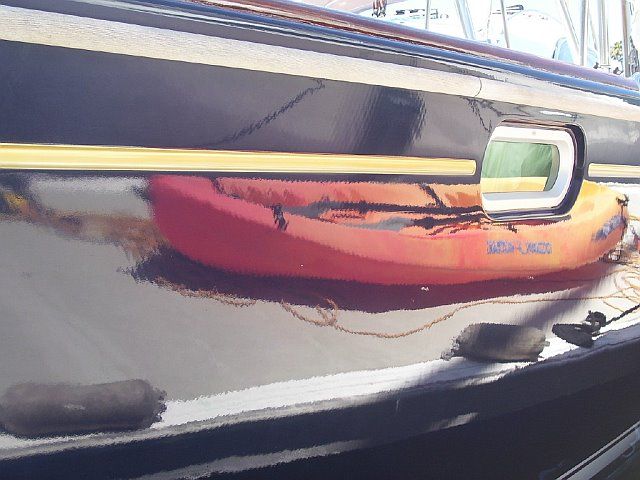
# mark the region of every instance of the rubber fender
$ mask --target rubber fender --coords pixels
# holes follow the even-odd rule
[[[537,328],[506,324],[479,323],[467,326],[459,335],[455,341],[453,352],[456,355],[483,361],[511,362],[520,361],[536,361],[544,348],[547,344],[544,332]]]
[[[594,342],[593,336],[594,332],[587,326],[580,324],[557,324],[552,326],[552,331],[555,335],[569,343],[580,347],[589,348],[593,346]]]
[[[166,408],[164,401],[166,393],[154,388],[145,380],[136,379],[109,383],[89,385],[45,384],[26,383],[10,386],[0,399],[0,422],[6,431],[19,436],[32,437],[140,429],[149,427],[153,423],[160,420],[160,415]]]

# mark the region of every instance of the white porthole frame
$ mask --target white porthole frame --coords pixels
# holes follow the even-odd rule
[[[576,150],[573,138],[567,130],[558,130],[530,127],[497,126],[488,143],[495,141],[547,144],[556,146],[559,153],[559,168],[557,177],[553,186],[550,190],[542,192],[511,192],[481,193],[483,208],[488,213],[521,212],[541,210],[549,210],[560,206],[569,191],[576,160]]]

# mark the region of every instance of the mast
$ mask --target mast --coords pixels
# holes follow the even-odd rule
[[[507,48],[510,48],[510,41],[508,29],[507,15],[506,11],[505,2],[504,0],[500,0],[501,6],[501,14],[503,23],[503,27],[505,42]]]
[[[609,54],[610,50],[609,43],[608,18],[607,13],[607,0],[598,0],[598,40],[599,60],[600,66],[606,66],[610,65],[610,59]]]
[[[630,56],[631,52],[630,41],[630,19],[629,4],[628,0],[621,0],[622,14],[622,33],[623,37],[622,41],[623,53],[624,75],[627,77],[631,76],[631,65]]]
[[[426,11],[425,18],[425,30],[429,30],[430,14],[431,8],[431,0],[426,0],[425,11]]]
[[[589,0],[581,0],[581,27],[580,34],[581,32],[580,45],[580,63],[582,66],[586,66],[588,62],[588,30],[589,4]]]
[[[456,7],[458,15],[460,19],[465,38],[472,40],[475,40],[475,33],[473,24],[470,12],[468,7],[467,0],[456,0]]]

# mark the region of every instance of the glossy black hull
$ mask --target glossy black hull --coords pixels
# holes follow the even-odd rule
[[[602,356],[579,369],[565,370],[566,377],[560,379],[558,370],[538,375],[520,375],[521,379],[507,377],[490,386],[468,387],[458,393],[409,391],[402,395],[377,398],[369,402],[353,401],[351,405],[325,405],[311,407],[315,412],[269,412],[268,419],[228,418],[223,424],[194,433],[174,433],[154,439],[118,445],[107,444],[55,453],[43,451],[23,459],[3,460],[0,465],[6,478],[290,478],[437,478],[484,478],[557,479],[637,422],[640,415],[640,383],[637,369],[638,343]],[[456,422],[432,420],[440,414],[451,415],[464,404],[469,410],[486,403],[487,398],[494,399],[493,412],[480,412],[470,424],[441,428]],[[553,390],[585,376],[585,370],[601,379],[609,377],[616,379],[582,389],[577,393],[545,401],[541,399],[554,397]],[[580,475],[596,476],[604,465],[585,464],[579,471]],[[428,433],[423,429],[429,425],[436,430]],[[604,375],[598,369],[612,369]],[[616,465],[622,474],[624,465]]]
[[[603,120],[599,115],[563,112],[561,108],[550,109],[453,94],[432,93],[247,70],[4,41],[0,45],[7,85],[1,103],[4,112],[0,135],[5,142],[213,149],[463,158],[481,161],[492,130],[503,121],[535,123],[542,125],[576,125],[578,142],[585,140],[589,163],[634,164],[639,129],[637,121],[606,118],[606,135],[599,134]],[[495,78],[506,84],[531,85],[531,77],[540,74],[533,68],[510,73],[509,62],[469,65],[473,58],[459,58],[451,53],[429,49],[401,51],[409,46],[363,37],[359,40],[368,43],[367,48],[351,46],[348,38],[326,42],[306,38],[312,35],[322,40],[322,32],[304,32],[305,26],[292,24],[286,35],[269,32],[268,28],[235,28],[225,25],[224,13],[212,9],[207,22],[191,22],[169,9],[162,18],[122,8],[105,9],[57,2],[54,9],[71,13],[75,7],[92,18],[116,21],[123,25],[156,25],[246,42],[294,48],[298,51],[325,53],[348,59],[365,58],[392,65],[409,66],[485,79]],[[536,86],[546,85],[559,101],[569,92],[592,92],[623,100],[620,105],[638,103],[637,92],[577,79],[546,74]],[[478,182],[480,170],[468,181]],[[53,8],[48,3],[36,8]]]
[[[633,314],[606,328],[590,350],[574,348],[552,334],[552,324],[581,322],[591,308],[611,316],[637,302],[638,258],[629,221],[639,210],[640,93],[618,82],[602,83],[508,61],[285,19],[190,3],[4,1],[0,8],[11,27],[0,33],[0,182],[1,290],[0,392],[22,382],[90,384],[143,378],[167,392],[167,411],[157,425],[136,431],[29,439],[0,433],[0,477],[101,478],[243,476],[288,477],[433,478],[512,478],[521,459],[522,478],[557,477],[639,420],[640,318]],[[480,183],[486,147],[498,127],[563,132],[572,148],[566,193],[557,206],[487,214]],[[495,362],[440,358],[466,326],[487,322],[537,328],[549,341],[537,361]],[[618,263],[599,260],[617,245],[625,251]],[[439,241],[442,254],[428,248]]]

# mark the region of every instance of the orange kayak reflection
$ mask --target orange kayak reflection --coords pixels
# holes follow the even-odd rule
[[[155,220],[160,230],[174,248],[188,257],[205,265],[247,274],[344,280],[375,284],[457,284],[503,278],[523,278],[572,269],[592,263],[614,248],[620,239],[627,220],[626,209],[618,203],[618,194],[604,186],[585,181],[571,213],[561,219],[497,222],[487,218],[482,209],[477,185],[403,184],[364,182],[333,182],[278,180],[251,178],[213,178],[173,175],[158,175],[151,179],[150,190]]]

